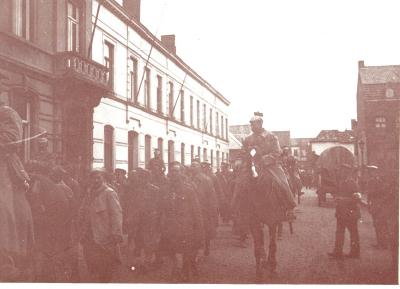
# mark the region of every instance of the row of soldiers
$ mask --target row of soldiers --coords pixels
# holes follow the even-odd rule
[[[129,172],[127,177],[125,170],[117,169],[112,174],[102,169],[95,169],[79,182],[72,177],[72,172],[68,166],[63,168],[55,163],[54,157],[47,149],[47,140],[41,137],[38,141],[39,151],[26,166],[33,180],[31,190],[39,194],[30,193],[35,229],[41,239],[35,247],[35,256],[41,256],[40,268],[36,273],[36,281],[79,281],[79,260],[78,243],[82,245],[86,265],[94,280],[100,282],[111,282],[113,273],[122,261],[122,256],[127,255],[127,261],[135,271],[146,272],[161,265],[165,257],[169,258],[172,264],[171,273],[173,279],[186,280],[197,273],[197,257],[199,249],[206,256],[210,254],[211,241],[215,238],[220,217],[225,224],[232,219],[230,204],[232,197],[232,173],[225,162],[221,164],[221,170],[214,174],[209,163],[194,159],[188,168],[177,162],[169,163],[168,175],[165,174],[165,167],[158,150],[148,164],[148,169],[137,168]],[[179,271],[177,264],[177,254],[182,254],[182,265]],[[128,235],[127,246],[123,248],[124,240],[124,235]],[[69,276],[57,276],[62,271],[69,272]],[[37,204],[42,205],[44,213],[37,209]],[[56,262],[64,264],[62,268],[56,268]],[[57,205],[47,199],[58,199]],[[121,254],[121,249],[125,249],[125,254]]]

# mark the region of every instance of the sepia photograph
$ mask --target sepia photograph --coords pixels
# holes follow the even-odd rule
[[[400,60],[400,2],[396,0],[56,0],[0,0],[0,285],[87,284],[171,285],[176,284],[250,285],[255,284],[314,285],[398,285],[399,218]]]

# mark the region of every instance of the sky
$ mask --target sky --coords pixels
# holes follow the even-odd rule
[[[177,55],[181,58],[231,102],[229,109],[229,124],[247,124],[254,111],[264,112],[264,127],[268,130],[290,130],[291,137],[315,137],[323,129],[337,129],[342,130],[351,128],[351,119],[357,119],[356,98],[359,60],[364,60],[366,66],[381,65],[400,65],[400,1],[396,0],[224,0],[141,0],[141,22],[154,34],[159,38],[165,34],[176,34]]]

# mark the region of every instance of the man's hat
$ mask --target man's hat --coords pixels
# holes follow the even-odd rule
[[[89,174],[90,177],[97,176],[95,175],[100,175],[104,177],[106,173],[106,169],[104,168],[95,168],[91,170]]]
[[[263,121],[262,116],[263,118],[263,113],[259,112],[254,112],[254,116],[251,118],[250,123],[260,121],[262,122]]]
[[[121,174],[125,175],[126,174],[126,170],[125,169],[117,168],[115,170],[116,175],[117,174]]]
[[[212,165],[210,164],[212,163],[208,162],[208,160],[201,162],[201,166],[204,168],[209,167]]]

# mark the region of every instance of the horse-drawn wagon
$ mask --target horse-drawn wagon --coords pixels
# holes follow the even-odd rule
[[[318,196],[318,205],[320,206],[326,202],[326,198],[327,194],[331,194],[334,197],[338,192],[338,187],[342,180],[343,176],[340,172],[341,170],[341,166],[346,165],[353,167],[357,166],[356,165],[356,159],[352,152],[350,152],[347,148],[340,146],[334,146],[323,151],[317,160],[315,164],[315,170],[318,175],[318,183],[316,192]]]

